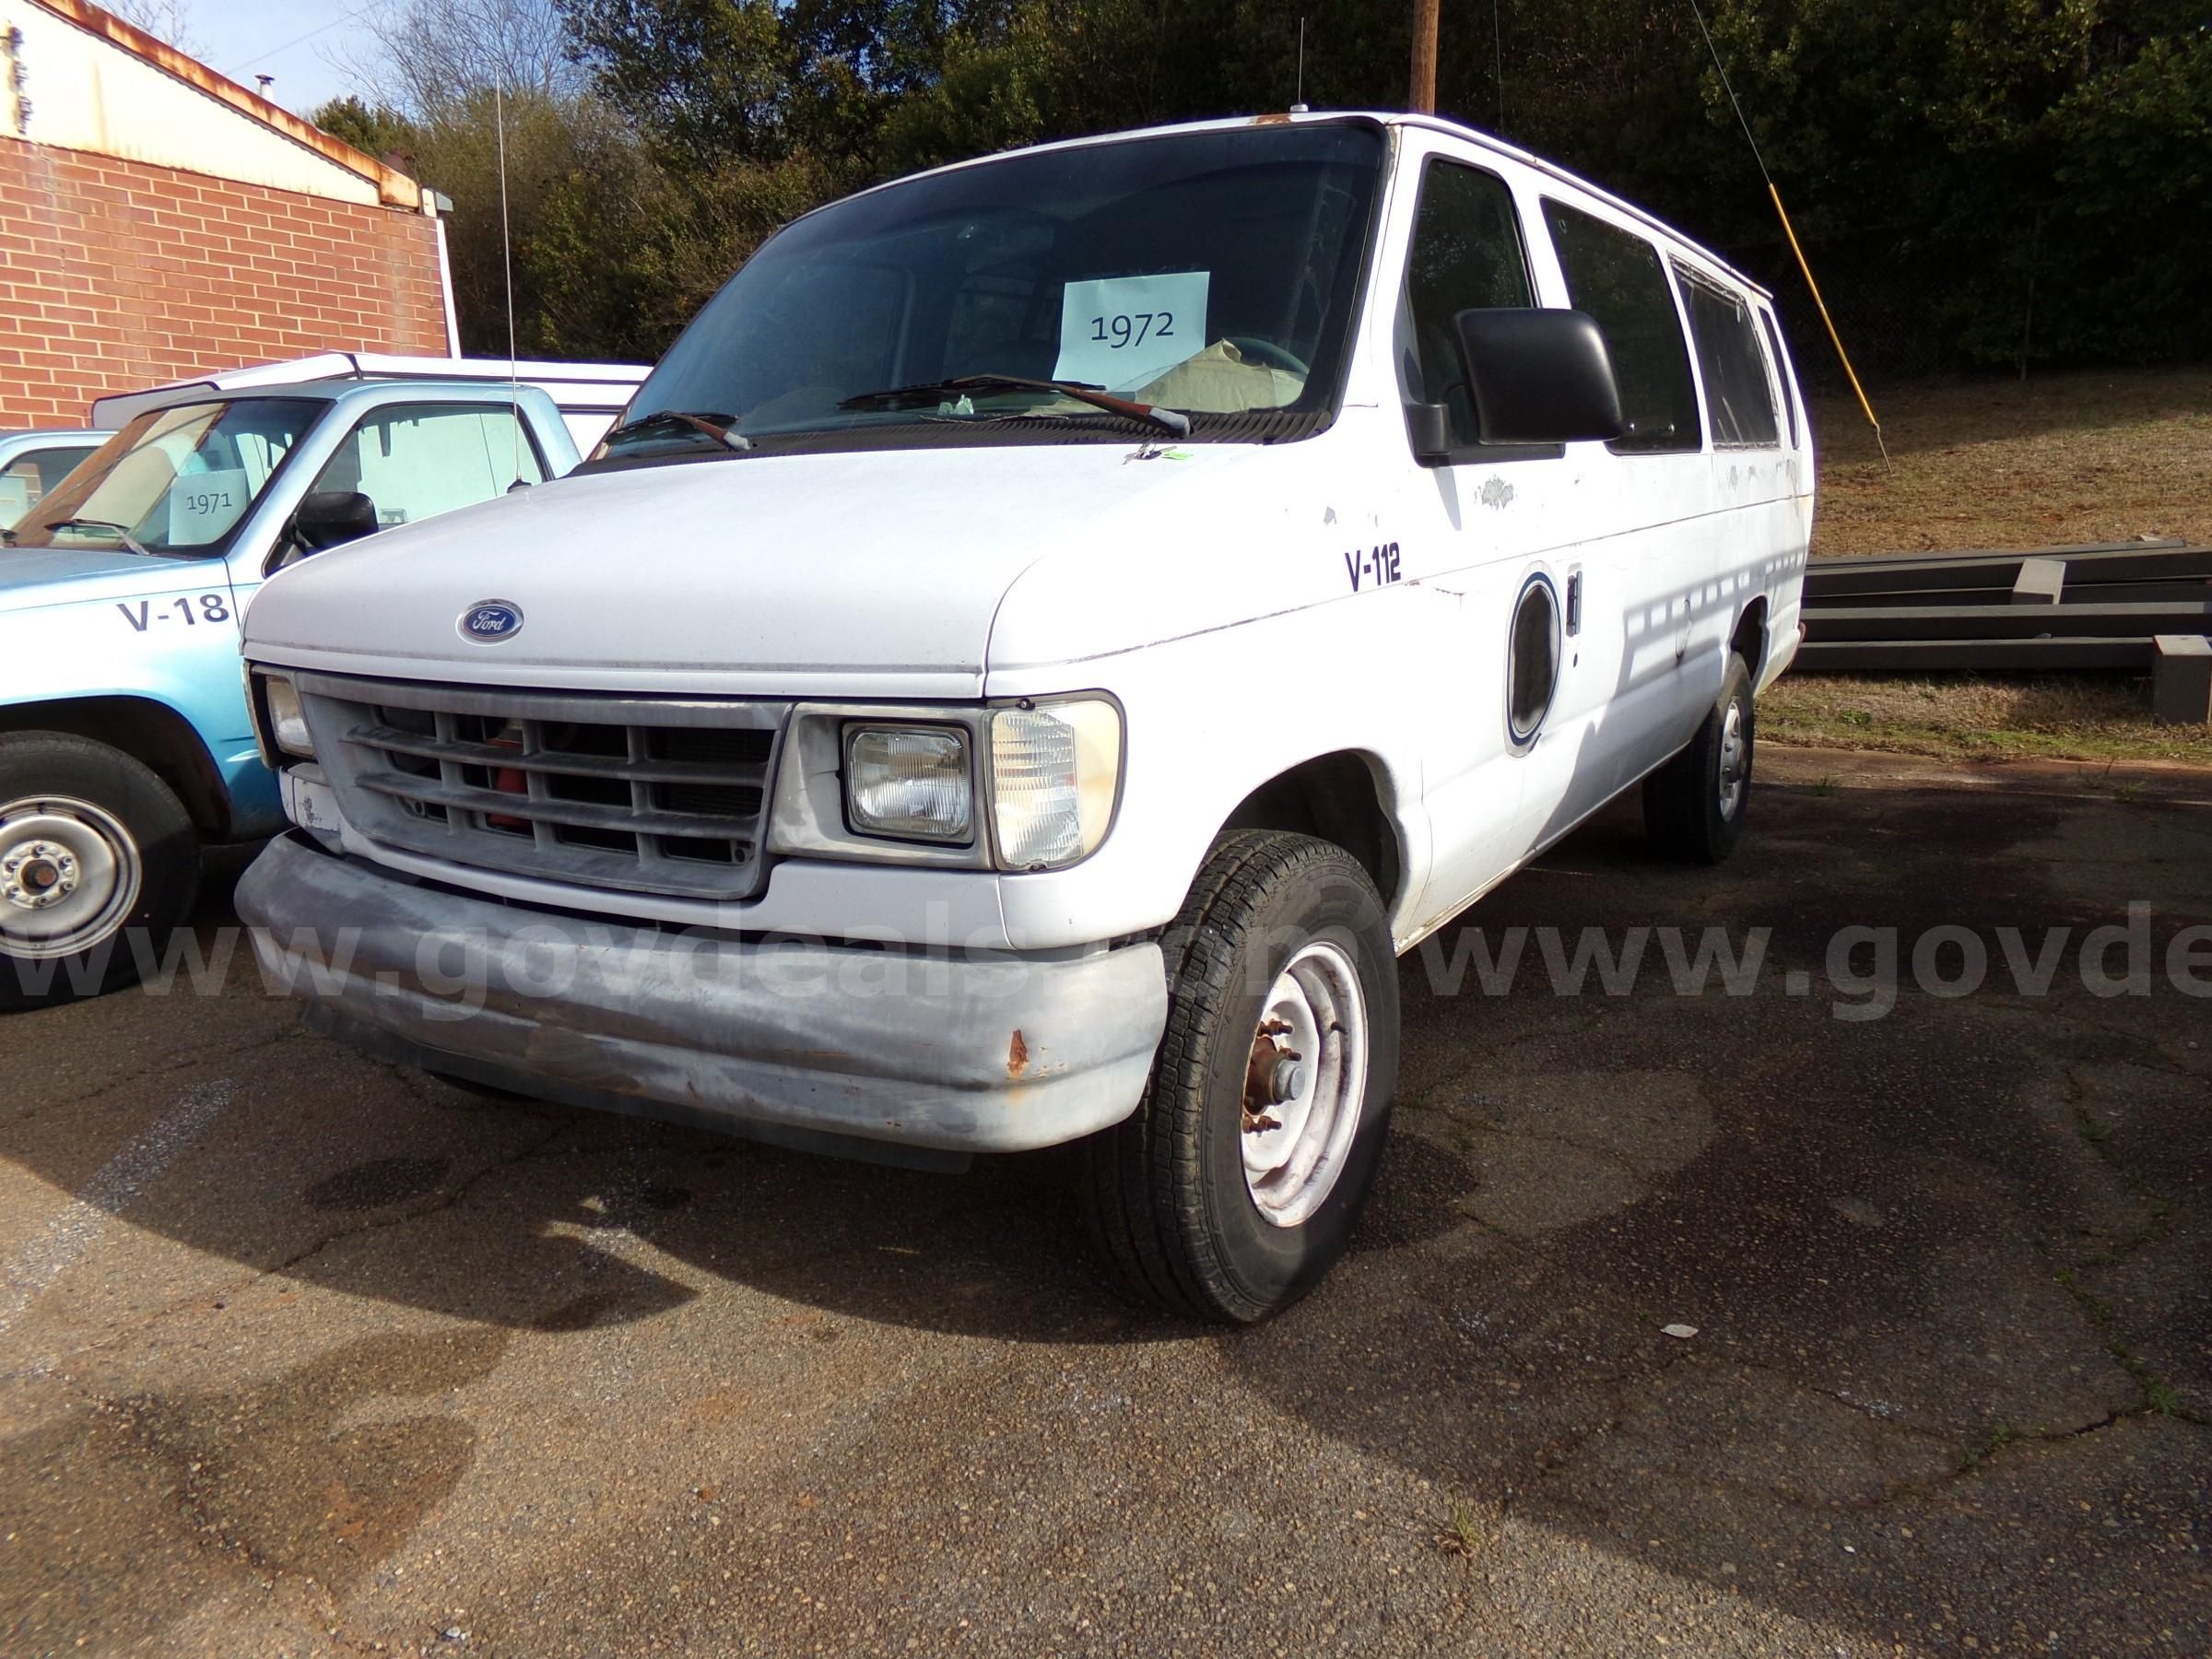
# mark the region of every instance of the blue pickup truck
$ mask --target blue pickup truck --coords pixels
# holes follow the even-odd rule
[[[239,665],[240,618],[262,582],[282,567],[370,535],[559,476],[578,463],[578,433],[594,439],[634,382],[605,371],[580,405],[565,410],[544,387],[497,378],[395,378],[336,359],[320,378],[282,382],[265,371],[100,401],[93,414],[115,434],[0,536],[0,1010],[16,1010],[126,983],[141,967],[129,933],[156,945],[188,914],[196,889],[203,844],[265,837],[283,823],[276,785],[257,754]]]

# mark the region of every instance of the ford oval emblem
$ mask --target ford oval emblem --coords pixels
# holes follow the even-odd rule
[[[497,643],[512,638],[520,631],[524,624],[524,613],[517,605],[502,599],[488,599],[475,603],[463,612],[458,621],[458,630],[464,639],[478,643]]]

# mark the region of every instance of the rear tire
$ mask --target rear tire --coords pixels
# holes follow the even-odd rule
[[[1386,1136],[1398,1065],[1398,996],[1394,955],[1383,905],[1368,873],[1339,846],[1284,831],[1241,830],[1219,839],[1166,937],[1170,1018],[1143,1099],[1132,1118],[1084,1142],[1081,1183],[1095,1241],[1137,1297],[1178,1314],[1231,1324],[1262,1320],[1298,1300],[1341,1255],[1371,1186]]]
[[[1750,805],[1755,744],[1755,712],[1751,674],[1742,656],[1730,653],[1722,695],[1688,746],[1643,782],[1643,809],[1647,832],[1654,847],[1665,856],[1691,864],[1717,865],[1734,853]]]
[[[46,731],[0,735],[0,1011],[17,1011],[100,993],[133,982],[141,965],[133,940],[157,951],[188,912],[199,882],[199,849],[193,825],[180,800],[152,771],[119,749],[75,735]]]

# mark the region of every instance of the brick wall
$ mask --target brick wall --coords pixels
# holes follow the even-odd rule
[[[433,222],[417,213],[337,201],[0,137],[0,427],[85,424],[92,396],[329,348],[444,355],[446,339]]]

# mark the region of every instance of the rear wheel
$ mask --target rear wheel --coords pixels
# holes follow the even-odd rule
[[[1647,832],[1654,846],[1667,856],[1693,864],[1718,865],[1732,853],[1740,838],[1750,798],[1755,742],[1755,714],[1751,674],[1742,656],[1730,653],[1722,696],[1685,749],[1644,781],[1643,807]]]
[[[1285,831],[1233,831],[1217,843],[1167,937],[1170,1018],[1141,1105],[1132,1118],[1086,1142],[1082,1182],[1094,1233],[1106,1257],[1137,1295],[1174,1312],[1228,1323],[1255,1322],[1297,1300],[1341,1254],[1376,1174],[1394,1092],[1398,1051],[1397,979],[1387,918],[1371,879],[1349,853],[1329,842]]]
[[[108,746],[66,734],[33,732],[0,735],[0,1010],[17,1010],[92,994],[131,982],[139,971],[127,931],[139,930],[155,947],[184,918],[197,887],[199,849],[188,814],[166,783],[137,760]]]

